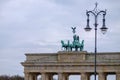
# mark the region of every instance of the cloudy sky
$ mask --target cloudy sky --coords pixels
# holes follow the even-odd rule
[[[93,4],[97,1],[99,3],[98,7],[101,11],[107,9],[106,22],[106,27],[108,27],[109,28],[106,34],[104,36],[99,29],[102,25],[102,18],[101,14],[99,18],[98,33],[98,52],[120,52],[120,47],[119,43],[120,39],[120,31],[119,33],[120,27],[120,15],[119,17],[120,11],[120,0],[0,0],[0,66],[0,75],[4,74],[13,75],[17,74],[22,75],[23,75],[23,68],[20,63],[24,61],[25,59],[25,53],[36,53],[57,52],[61,50],[61,45],[60,41],[63,40],[65,41],[70,40],[72,41],[72,36],[73,36],[72,32],[71,27],[77,27],[77,33],[80,37],[80,40],[84,39],[85,41],[85,45],[84,50],[90,52],[94,52],[94,29],[90,32],[85,32],[84,29],[86,26],[86,10],[93,10],[95,5]],[[90,18],[91,20],[90,25],[93,29],[94,28],[93,23],[94,25],[94,18],[92,15]]]

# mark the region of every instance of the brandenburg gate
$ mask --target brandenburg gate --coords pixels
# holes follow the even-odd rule
[[[85,51],[60,51],[57,53],[46,53],[34,54],[25,54],[26,56],[26,61],[24,62],[22,62],[22,64],[24,67],[25,80],[37,80],[37,76],[40,75],[42,80],[53,80],[53,76],[57,74],[58,76],[58,80],[68,80],[69,75],[75,74],[80,75],[81,75],[81,79],[79,80],[90,80],[90,75],[94,74],[94,55],[93,53],[89,53]],[[104,53],[97,53],[97,70],[98,80],[106,80],[107,75],[110,74],[115,74],[116,76],[116,80],[120,80],[120,52],[108,52]]]

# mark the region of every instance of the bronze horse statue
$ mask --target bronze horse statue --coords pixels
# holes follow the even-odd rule
[[[66,44],[63,40],[61,40],[62,48],[63,48],[67,51],[72,51],[74,48],[76,52],[77,50],[78,52],[78,48],[81,52],[83,50],[84,46],[84,40],[80,41],[82,42],[80,44],[79,38],[80,37],[75,35],[75,38],[73,35],[74,40],[71,44],[69,40],[68,41]]]
[[[72,43],[71,45],[69,40],[68,40],[67,44],[62,40],[61,39],[62,48],[63,48],[67,51],[71,50],[71,52],[73,47],[72,46]]]

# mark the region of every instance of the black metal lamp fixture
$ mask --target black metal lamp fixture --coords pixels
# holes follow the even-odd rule
[[[89,17],[91,12],[94,16],[95,18],[95,24],[94,24],[96,28],[97,30],[97,27],[98,23],[97,25],[98,14],[99,16],[102,12],[103,14],[103,24],[101,28],[100,28],[102,33],[105,34],[106,33],[108,28],[107,28],[105,24],[105,20],[106,10],[102,11],[104,10],[98,11],[97,7],[98,3],[95,3],[95,7],[94,10],[90,11],[86,11],[87,19],[87,25],[85,29],[84,27],[85,31],[91,31],[92,28],[89,26],[89,20],[90,22]]]
[[[86,11],[87,19],[87,25],[85,29],[84,27],[85,31],[89,31],[93,28],[90,28],[89,23],[90,20],[89,19],[90,14],[92,14],[94,16],[95,22],[94,24],[95,28],[95,52],[94,59],[95,57],[94,66],[94,80],[96,80],[97,71],[96,70],[97,56],[96,57],[97,51],[97,29],[98,23],[97,19],[98,21],[98,16],[101,14],[103,14],[103,20],[102,18],[103,24],[101,28],[100,28],[103,34],[105,34],[106,33],[108,28],[107,28],[105,24],[105,20],[106,10],[98,10],[97,7],[98,3],[95,3],[95,8],[91,11]]]
[[[105,9],[105,14],[103,14],[103,26],[100,28],[102,33],[105,34],[106,33],[108,28],[107,28],[105,24],[105,19],[106,11]]]
[[[89,31],[93,28],[90,28],[89,23],[89,14],[85,14],[87,15],[87,24],[85,29],[84,27],[85,31]]]

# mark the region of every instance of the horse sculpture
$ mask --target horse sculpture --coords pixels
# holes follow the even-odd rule
[[[84,46],[84,41],[83,39],[81,43],[80,44],[79,37],[80,36],[74,35],[73,38],[73,48],[75,48],[75,51],[78,51],[79,48],[81,52],[82,51]]]
[[[61,39],[62,47],[63,48],[67,51],[72,51],[74,48],[76,52],[77,50],[78,52],[78,48],[81,52],[83,50],[84,46],[84,41],[83,39],[81,43],[80,44],[79,37],[80,36],[74,35],[73,37],[73,41],[74,42],[70,43],[69,39],[67,43],[64,43],[63,39],[62,41]]]
[[[62,48],[63,48],[67,51],[71,50],[72,52],[72,43],[71,45],[69,39],[67,43],[64,43],[63,39],[62,41],[61,39]]]
[[[65,44],[63,40],[61,40],[62,48],[63,48],[67,51],[68,44]]]
[[[80,47],[80,51],[83,51],[84,45],[84,40],[82,40]]]

